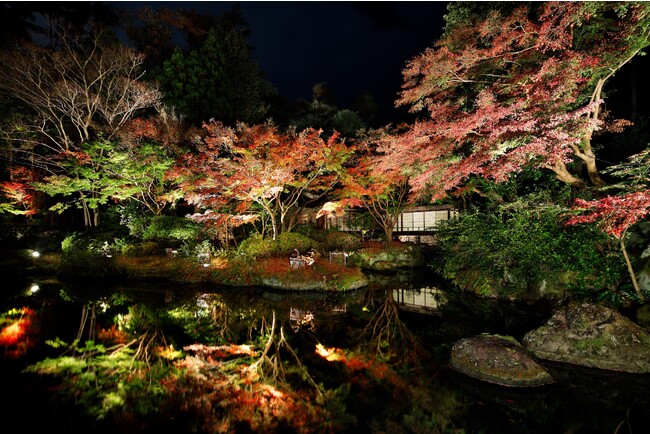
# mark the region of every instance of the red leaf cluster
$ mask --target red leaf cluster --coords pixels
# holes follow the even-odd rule
[[[647,216],[650,211],[650,190],[646,190],[627,194],[623,196],[608,196],[599,200],[587,201],[576,198],[574,210],[583,212],[583,214],[571,217],[565,224],[570,225],[597,222],[603,231],[619,239],[623,237],[628,228]]]
[[[15,212],[29,216],[38,213],[37,201],[37,197],[34,189],[31,184],[37,180],[36,172],[21,166],[15,166],[10,169],[10,181],[0,182],[0,190],[13,206],[21,208]]]

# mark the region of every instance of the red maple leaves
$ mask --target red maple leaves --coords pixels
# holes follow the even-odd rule
[[[597,222],[603,231],[613,236],[618,239],[622,239],[628,228],[647,216],[650,211],[650,190],[632,192],[622,196],[608,196],[599,200],[589,201],[580,199],[576,199],[576,205],[573,210],[582,210],[584,214],[571,217],[566,223],[568,225]]]
[[[36,176],[35,172],[27,168],[20,166],[15,166],[10,169],[10,181],[0,182],[0,190],[8,200],[8,202],[0,205],[0,210],[4,210],[13,214],[17,214],[29,216],[36,214],[39,210],[37,205],[38,199],[34,189],[31,184],[36,181]]]
[[[198,148],[199,153],[187,155],[175,173],[185,178],[183,188],[189,201],[204,208],[214,210],[217,215],[221,213],[241,213],[258,212],[253,209],[257,205],[265,216],[269,218],[275,236],[287,227],[287,216],[305,196],[320,197],[332,188],[338,179],[338,171],[351,152],[335,133],[326,140],[321,136],[322,132],[311,128],[298,132],[291,130],[284,133],[271,124],[249,126],[241,123],[235,128],[226,127],[219,122],[203,125],[208,134]]]
[[[419,167],[419,174],[411,179],[413,193],[429,195],[434,200],[459,187],[472,175],[503,181],[527,165],[550,169],[562,181],[575,185],[584,184],[583,180],[568,171],[566,164],[575,159],[583,161],[593,185],[602,185],[591,144],[591,136],[602,124],[601,101],[604,82],[618,69],[637,53],[644,34],[642,6],[634,5],[615,11],[612,5],[588,5],[577,2],[550,2],[542,5],[537,14],[522,6],[506,17],[494,12],[485,19],[454,28],[444,39],[409,62],[403,72],[404,82],[397,106],[410,106],[410,110],[424,117],[394,141],[394,147],[381,164],[388,169],[402,166]],[[599,25],[607,35],[606,39],[588,36]],[[601,18],[615,12],[622,18],[599,24]]]

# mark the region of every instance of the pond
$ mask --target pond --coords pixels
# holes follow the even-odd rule
[[[373,275],[368,288],[350,293],[285,293],[253,288],[240,289],[162,284],[111,285],[100,282],[62,283],[44,276],[6,281],[0,306],[0,334],[2,401],[0,408],[2,432],[338,432],[361,433],[459,432],[472,433],[642,433],[650,421],[650,380],[647,375],[623,374],[543,362],[557,382],[537,388],[506,388],[473,380],[447,368],[450,350],[456,340],[482,333],[508,334],[518,339],[550,317],[550,308],[490,301],[455,295],[437,282],[428,281],[425,270],[399,276]]]

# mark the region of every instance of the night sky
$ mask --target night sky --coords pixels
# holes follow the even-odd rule
[[[253,55],[267,79],[286,97],[292,100],[299,98],[311,99],[311,87],[318,82],[326,82],[339,108],[350,108],[353,98],[363,91],[369,91],[375,96],[384,115],[391,112],[402,82],[401,71],[408,60],[433,44],[441,36],[446,10],[446,2],[134,2],[124,3],[116,2],[113,6],[135,8],[144,6],[192,9],[206,13],[220,14],[239,4],[244,18],[249,22],[251,33],[248,42],[254,49]]]

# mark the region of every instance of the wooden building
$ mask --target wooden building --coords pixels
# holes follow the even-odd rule
[[[440,205],[436,206],[430,206],[408,207],[401,213],[394,228],[394,235],[419,234],[424,234],[432,232],[435,227],[442,221],[448,220],[457,216],[459,212],[451,206],[447,205]],[[326,229],[334,229],[342,231],[361,231],[360,223],[366,213],[362,210],[351,209],[346,211],[345,215],[338,217],[329,217],[325,219],[323,227]]]

